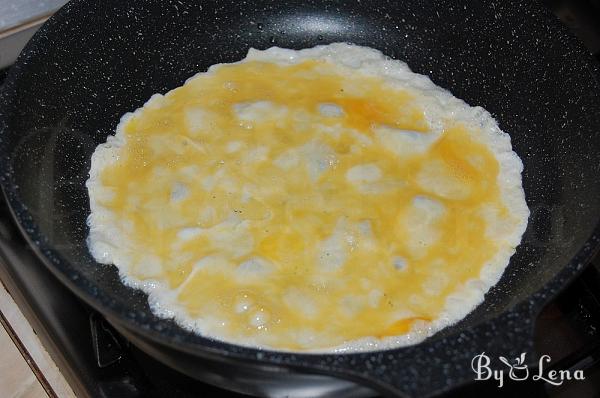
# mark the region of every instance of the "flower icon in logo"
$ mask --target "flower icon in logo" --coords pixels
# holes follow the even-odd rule
[[[519,357],[515,358],[513,365],[508,361],[506,357],[502,356],[498,357],[500,361],[509,367],[509,375],[510,379],[518,381],[527,379],[529,375],[528,365],[525,362],[526,353],[522,353]],[[519,372],[520,376],[516,373]]]

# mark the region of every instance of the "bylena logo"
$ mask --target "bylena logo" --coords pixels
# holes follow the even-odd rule
[[[556,386],[562,385],[567,380],[585,380],[583,370],[577,370],[573,372],[569,370],[547,370],[543,367],[548,364],[551,359],[549,355],[542,355],[539,360],[537,370],[531,373],[525,361],[526,357],[526,353],[522,353],[519,357],[515,358],[512,362],[502,356],[497,359],[508,368],[506,369],[494,369],[490,368],[491,360],[483,351],[482,353],[474,357],[471,363],[472,368],[476,376],[474,380],[497,380],[499,389],[503,386],[507,376],[509,380],[520,381],[527,380],[530,378],[535,381],[543,381]]]

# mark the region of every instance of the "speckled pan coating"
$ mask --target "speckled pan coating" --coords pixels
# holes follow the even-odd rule
[[[12,70],[0,98],[0,163],[2,187],[18,221],[44,262],[65,284],[100,311],[137,344],[170,365],[198,377],[207,378],[206,366],[213,370],[211,382],[256,393],[273,393],[251,386],[270,381],[289,382],[299,371],[333,375],[359,382],[388,394],[421,396],[443,391],[473,379],[470,363],[475,352],[512,357],[527,351],[530,362],[534,357],[531,335],[535,315],[545,302],[577,275],[598,247],[600,232],[600,121],[600,71],[590,56],[538,3],[503,1],[365,1],[361,2],[311,1],[160,1],[76,0],[65,7],[40,30]],[[380,49],[388,55],[406,61],[415,72],[430,75],[433,81],[473,105],[480,105],[490,111],[513,140],[513,147],[525,163],[524,186],[532,214],[527,232],[501,282],[492,289],[483,304],[465,320],[419,345],[390,351],[345,355],[283,354],[234,346],[193,335],[151,313],[144,294],[121,285],[115,267],[97,265],[87,251],[85,219],[89,211],[85,185],[91,152],[113,132],[121,114],[139,107],[152,93],[168,91],[211,64],[241,59],[249,47],[265,48],[275,44],[283,47],[300,48],[337,41],[347,41]],[[214,374],[230,375],[227,381]]]

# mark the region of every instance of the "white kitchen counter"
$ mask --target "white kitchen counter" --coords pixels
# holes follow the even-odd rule
[[[0,398],[33,398],[44,397],[75,398],[74,393],[43,346],[32,328],[2,284],[0,284],[0,318],[1,322],[0,329]]]

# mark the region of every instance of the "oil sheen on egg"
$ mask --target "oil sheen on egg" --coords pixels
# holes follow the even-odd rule
[[[114,134],[96,149],[87,183],[91,203],[89,248],[98,262],[117,265],[124,283],[146,291],[153,311],[197,333],[234,343],[290,351],[347,351],[385,348],[417,343],[444,327],[461,319],[483,300],[484,293],[498,281],[525,230],[529,213],[521,182],[522,162],[512,150],[510,139],[483,108],[469,106],[403,64],[369,48],[337,43],[298,51],[286,49],[251,50],[241,62],[215,65],[164,95],[156,94],[142,107],[123,117]]]

